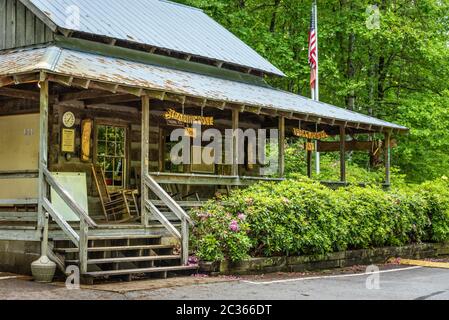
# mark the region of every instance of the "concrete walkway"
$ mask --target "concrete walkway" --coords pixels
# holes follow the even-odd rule
[[[378,274],[363,274],[364,267],[354,272],[337,270],[326,274],[277,274],[260,277],[246,277],[238,279],[230,278],[201,278],[189,277],[164,280],[151,280],[128,283],[99,285],[92,287],[84,287],[80,290],[68,290],[62,285],[46,285],[34,283],[28,279],[16,279],[0,274],[0,299],[26,299],[109,300],[133,300],[137,299],[150,300],[201,299],[224,300],[244,299],[265,300],[320,300],[337,299],[376,300],[380,299],[395,300],[449,300],[449,269],[444,269],[409,266],[383,266]]]

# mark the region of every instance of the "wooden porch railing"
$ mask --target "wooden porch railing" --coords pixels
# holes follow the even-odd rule
[[[189,225],[194,225],[193,221],[190,217],[184,210],[150,175],[146,175],[144,186],[150,190],[178,217],[181,222],[181,231],[178,230],[160,211],[151,201],[149,198],[145,199],[145,204],[147,208],[169,232],[181,242],[181,253],[183,266],[188,264],[189,250]],[[147,191],[142,194],[147,195]],[[147,219],[150,217],[144,217]]]
[[[48,198],[48,192],[44,192],[44,199],[42,199],[42,205],[44,209],[63,231],[75,246],[79,248],[79,253],[80,269],[81,273],[87,272],[88,236],[89,232],[89,228],[97,228],[98,226],[88,215],[75,201],[59,182],[55,179],[46,167],[44,167],[43,172],[45,183],[47,187],[46,189],[51,188],[55,191],[68,207],[76,214],[80,221],[80,229],[79,234],[74,230],[54,207]],[[44,231],[48,229],[48,219],[44,227]],[[44,235],[48,234],[48,232],[44,232]],[[44,242],[48,240],[44,238]]]

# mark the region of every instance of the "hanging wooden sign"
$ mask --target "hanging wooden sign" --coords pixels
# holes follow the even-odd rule
[[[82,121],[81,128],[81,160],[85,162],[89,161],[91,156],[91,137],[93,122],[91,119],[87,119]]]
[[[214,118],[212,117],[208,117],[193,115],[188,115],[179,113],[172,109],[168,109],[164,114],[164,118],[167,120],[175,120],[182,123],[189,124],[198,123],[198,121],[201,125],[212,126],[214,125]]]
[[[197,132],[196,128],[192,128],[189,127],[185,128],[185,132],[184,135],[188,137],[195,138],[197,137]]]
[[[293,134],[298,137],[314,140],[316,140],[325,139],[329,137],[325,131],[317,132],[312,132],[304,130],[298,128],[294,128],[293,130]]]
[[[315,151],[315,143],[311,142],[307,142],[306,144],[305,142],[305,150],[308,151]]]

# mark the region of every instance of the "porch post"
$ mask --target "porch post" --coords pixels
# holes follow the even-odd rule
[[[47,168],[48,162],[48,129],[49,85],[47,77],[45,73],[41,73],[39,84],[40,90],[40,123],[39,158],[39,170],[38,193],[39,198],[38,201],[38,231],[42,234],[45,224],[45,214],[43,206],[44,198],[47,198],[47,186],[44,175],[44,169]],[[42,253],[46,252],[47,248],[43,248],[46,242],[45,239],[42,243]]]
[[[279,175],[282,179],[283,178],[285,174],[285,117],[281,116],[279,117],[278,136],[278,161]]]
[[[340,126],[340,181],[344,183],[346,182],[346,163],[345,159],[346,149],[346,135],[345,128],[344,126]]]
[[[146,186],[145,179],[149,172],[149,114],[150,103],[149,100],[149,96],[144,95],[142,98],[142,104],[141,135],[141,213],[142,225],[147,228],[149,224],[149,214],[145,203],[148,198],[148,189]]]
[[[239,151],[239,136],[238,132],[239,126],[239,112],[241,112],[237,109],[232,109],[232,120],[233,138],[232,143],[233,155],[232,172],[232,176],[238,176],[239,174],[239,156],[240,158]]]
[[[310,178],[312,178],[312,151],[307,150],[307,176]],[[307,143],[311,143],[313,141],[309,139],[308,138]]]
[[[391,132],[387,132],[385,135],[385,158],[386,178],[385,183],[388,187],[391,183]]]

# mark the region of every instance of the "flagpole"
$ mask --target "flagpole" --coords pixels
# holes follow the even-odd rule
[[[314,19],[315,23],[316,41],[316,76],[315,87],[312,98],[316,101],[319,101],[319,40],[318,25],[317,6],[317,2],[318,1],[314,0]],[[318,151],[318,143],[316,140],[315,151],[316,167],[316,171],[317,175],[319,175],[321,171],[320,162],[320,154]]]

